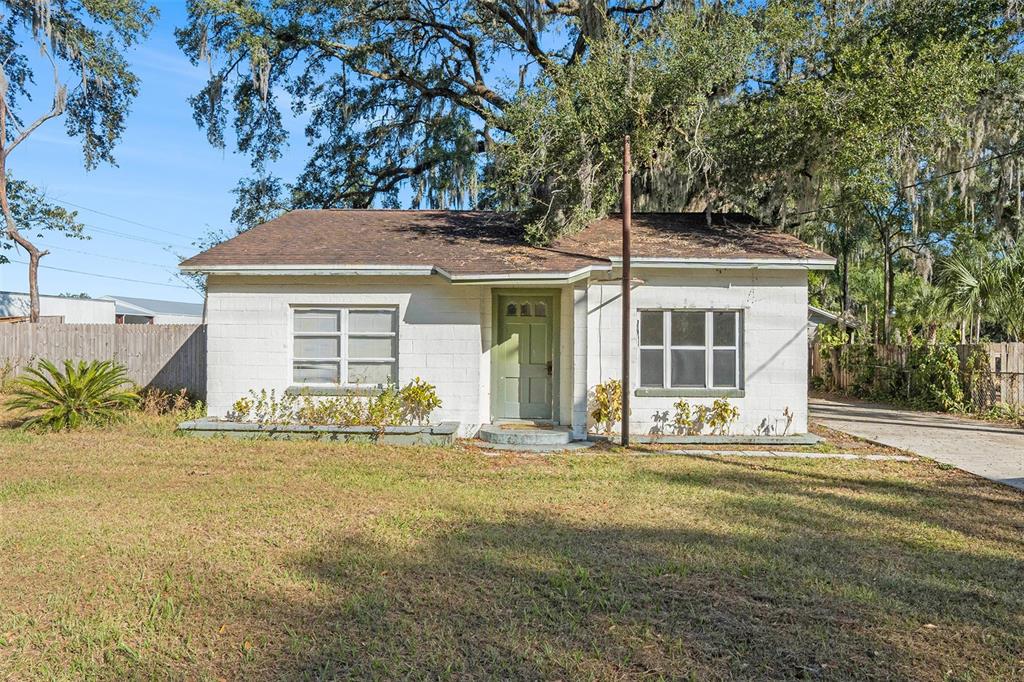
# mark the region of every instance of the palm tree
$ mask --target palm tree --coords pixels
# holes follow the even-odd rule
[[[914,297],[911,308],[908,312],[911,320],[911,329],[920,329],[927,343],[931,344],[935,343],[939,330],[950,314],[950,302],[943,290],[938,287],[924,283],[922,287]]]
[[[1003,285],[995,303],[996,314],[1004,326],[1008,335],[1018,340],[1024,339],[1024,243],[1020,243],[1003,259],[1001,268],[1003,279]]]
[[[1024,313],[1020,309],[1024,305],[1022,275],[1024,271],[1024,256],[1019,248],[1007,254],[978,256],[956,253],[943,260],[940,271],[952,312],[961,316],[961,342],[980,342],[982,316],[997,315],[1009,333],[1019,338],[1024,326]]]

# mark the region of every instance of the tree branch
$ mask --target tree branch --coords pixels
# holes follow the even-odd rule
[[[428,84],[412,76],[403,64],[392,55],[384,55],[393,71],[386,72],[365,66],[353,57],[354,50],[347,45],[326,41],[315,41],[312,45],[341,60],[349,67],[361,75],[385,82],[399,82],[415,90],[425,97],[441,97],[469,110],[487,120],[491,120],[498,127],[504,130],[491,111],[485,108],[465,94],[459,93],[449,87]],[[481,83],[469,84],[459,81],[468,91],[468,95],[478,97],[499,109],[507,107],[508,103],[505,99]]]
[[[54,88],[54,98],[53,105],[50,111],[40,116],[25,128],[7,145],[6,140],[6,132],[0,136],[0,154],[4,159],[12,153],[14,149],[26,139],[45,122],[63,114],[66,108],[67,94],[66,87],[60,82],[58,66],[48,51],[44,47],[43,52],[49,60],[53,68]],[[2,105],[5,116],[10,111],[6,98],[6,87],[0,95],[3,99]]]
[[[660,0],[648,5],[629,5],[611,6],[607,8],[608,15],[617,14],[622,14],[639,15],[659,10],[664,6],[664,0]]]
[[[526,20],[521,23],[518,18],[497,2],[486,0],[480,4],[489,8],[491,12],[507,24],[510,29],[518,35],[523,42],[529,54],[535,58],[540,66],[546,71],[553,71],[555,66],[550,57],[540,46],[536,33]],[[522,17],[521,10],[517,9],[517,13]]]

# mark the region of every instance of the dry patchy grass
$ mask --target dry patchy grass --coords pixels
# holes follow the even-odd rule
[[[463,678],[926,679],[1010,679],[1024,674],[1024,494],[926,463],[707,459],[613,452],[550,457],[486,456],[470,448],[420,448],[174,438],[166,421],[147,419],[105,429],[46,435],[0,432],[0,677],[253,679],[367,677]]]

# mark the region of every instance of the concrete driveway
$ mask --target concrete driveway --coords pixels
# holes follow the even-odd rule
[[[888,405],[829,399],[811,399],[810,404],[810,420],[830,428],[924,456],[992,480],[1024,490],[1024,430],[985,422],[938,414],[894,409]]]

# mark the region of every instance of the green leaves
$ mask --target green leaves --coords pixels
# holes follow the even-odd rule
[[[9,103],[13,123],[19,118],[30,120],[36,115],[24,112],[28,99],[27,85],[33,81],[45,83],[53,77],[68,88],[64,126],[68,134],[81,140],[85,166],[91,169],[102,163],[114,163],[113,149],[123,133],[131,102],[138,93],[138,79],[131,71],[125,51],[147,36],[157,15],[156,8],[142,0],[51,0],[41,3],[30,0],[4,0],[0,5],[0,48],[7,46],[9,50],[0,50],[6,60],[2,68],[11,84]],[[34,73],[27,56],[41,51],[53,57],[54,75]]]
[[[58,231],[68,237],[85,238],[83,234],[84,225],[77,220],[77,211],[66,209],[47,200],[45,193],[27,182],[7,177],[7,190],[12,212],[17,223],[26,231]]]
[[[602,429],[605,435],[611,435],[615,424],[622,420],[622,382],[615,379],[609,379],[595,386],[592,392],[590,411],[590,416],[595,426]]]
[[[1010,334],[1019,339],[1024,337],[1024,244],[1004,254],[971,254],[964,252],[954,253],[941,262],[939,272],[947,300],[952,310],[974,328],[975,340],[980,341],[980,323],[983,318],[998,319]]]
[[[996,253],[1024,235],[1024,163],[1019,132],[1024,126],[1024,40],[1020,15],[1004,2],[953,0],[871,2],[795,0],[684,4],[486,0],[416,3],[345,0],[330,3],[194,0],[189,25],[178,32],[179,45],[192,59],[217,65],[209,82],[192,100],[197,121],[215,145],[225,146],[233,129],[236,147],[251,158],[255,173],[239,183],[235,222],[246,228],[288,208],[366,206],[395,207],[411,198],[412,207],[497,209],[519,212],[529,240],[540,244],[619,208],[623,136],[631,134],[634,160],[634,207],[645,211],[742,210],[791,231],[840,257],[842,267],[820,293],[825,305],[842,303],[869,330],[922,332],[934,339],[941,331],[914,311],[943,308],[934,299],[920,307],[902,293],[925,294],[933,262],[966,244]],[[277,178],[274,167],[288,141],[280,105],[286,101],[306,119],[307,164],[296,178]],[[1024,327],[1012,314],[999,313],[997,334]]]
[[[41,360],[12,382],[11,398],[6,402],[9,408],[19,410],[28,415],[23,427],[51,430],[73,429],[88,424],[107,423],[119,417],[138,403],[139,397],[124,367],[109,361],[73,362],[68,360],[63,363],[63,371],[49,361]]]
[[[505,112],[509,140],[496,148],[496,184],[499,200],[522,210],[528,218],[528,238],[538,243],[581,228],[591,220],[616,209],[619,200],[622,144],[625,134],[631,134],[635,164],[640,175],[672,174],[683,186],[670,189],[674,201],[688,194],[687,186],[704,181],[715,163],[705,131],[709,120],[743,79],[745,66],[754,47],[753,27],[747,17],[717,9],[667,14],[651,26],[628,35],[610,24],[602,39],[590,43],[587,58],[556,74],[542,73],[530,92],[522,94]]]

